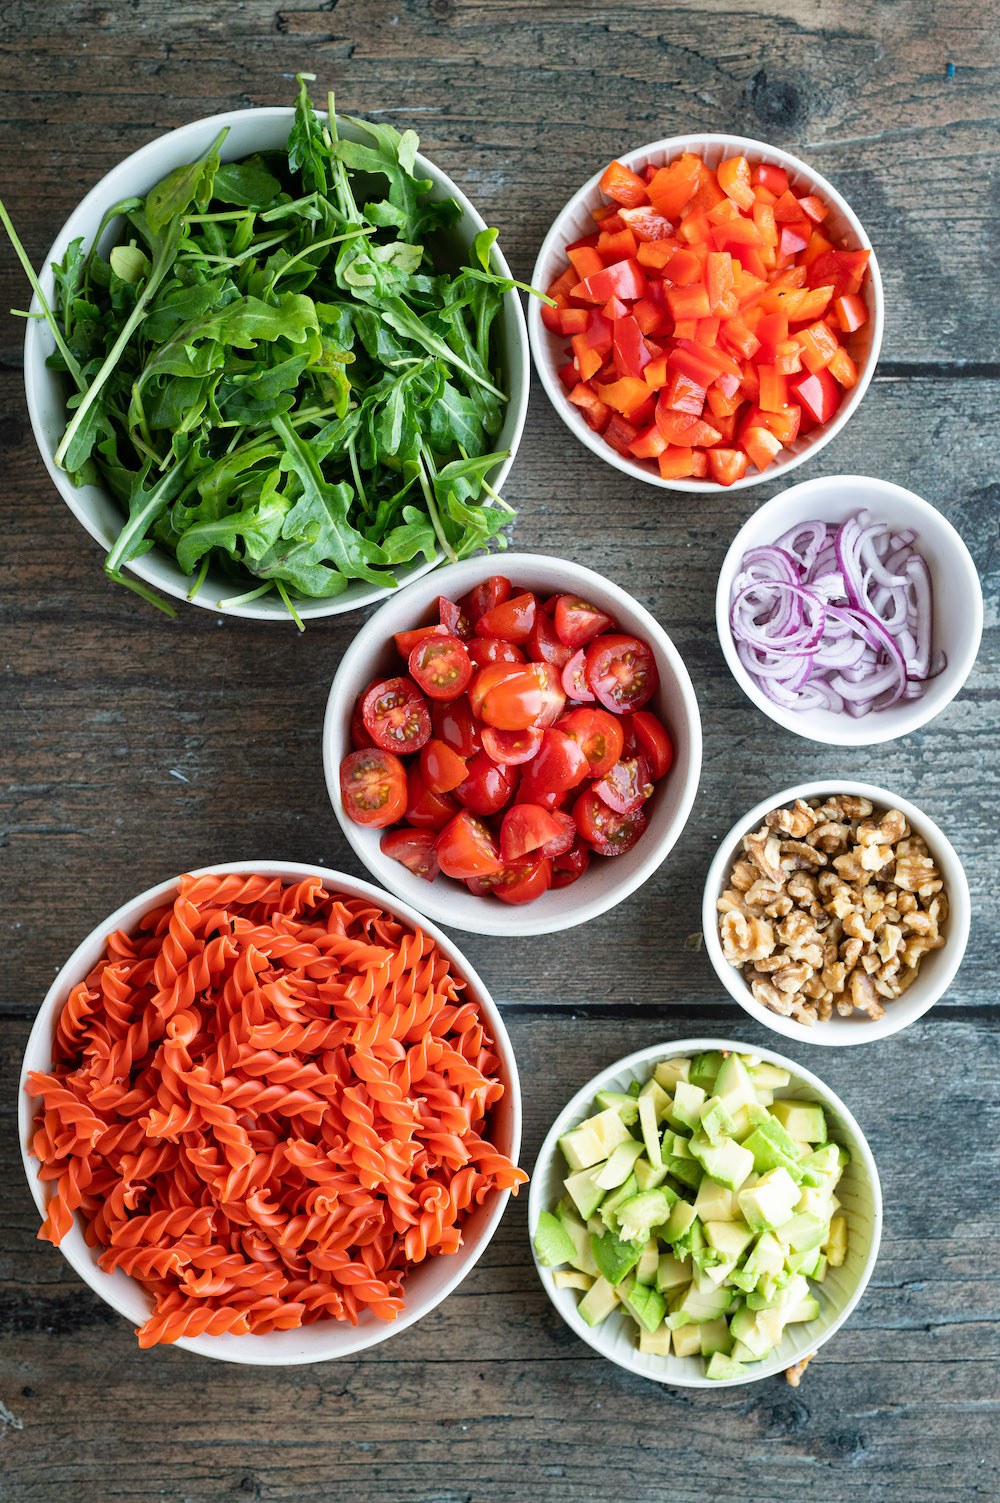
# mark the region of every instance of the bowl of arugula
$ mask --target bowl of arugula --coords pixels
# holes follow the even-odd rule
[[[75,516],[106,550],[106,573],[174,615],[166,596],[256,619],[306,620],[367,606],[445,560],[459,559],[488,543],[511,517],[499,493],[521,437],[528,393],[527,335],[516,284],[483,218],[449,178],[417,152],[417,135],[345,116],[313,110],[303,74],[295,107],[235,111],[188,124],[146,145],[112,170],[70,215],[36,278],[1,205],[1,218],[35,290],[25,343],[25,382],[32,428],[50,475]]]

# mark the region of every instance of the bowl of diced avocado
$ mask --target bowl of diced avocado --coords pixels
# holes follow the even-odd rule
[[[536,1268],[553,1305],[575,1333],[606,1358],[653,1381],[688,1387],[732,1386],[774,1376],[809,1358],[850,1317],[870,1278],[881,1242],[882,1202],[876,1164],[860,1128],[843,1102],[818,1078],[777,1053],[732,1041],[696,1039],[646,1048],[614,1063],[582,1087],[555,1120],[540,1150],[531,1180],[528,1213]]]

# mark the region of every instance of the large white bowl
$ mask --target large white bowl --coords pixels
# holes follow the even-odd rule
[[[457,1253],[427,1259],[405,1278],[405,1307],[395,1321],[386,1323],[365,1310],[356,1326],[330,1319],[296,1329],[260,1335],[206,1335],[178,1340],[174,1345],[210,1358],[254,1366],[288,1366],[336,1359],[367,1349],[407,1328],[438,1305],[470,1272],[490,1242],[505,1209],[510,1191],[489,1193],[482,1206],[474,1207],[463,1225],[463,1245]],[[486,987],[451,940],[413,910],[367,882],[324,868],[289,862],[249,861],[206,866],[193,875],[224,873],[259,874],[292,882],[318,876],[330,890],[368,899],[407,924],[430,935],[454,969],[466,979],[466,995],[480,1007],[495,1043],[504,1095],[491,1112],[491,1140],[516,1163],[520,1149],[521,1105],[516,1061],[503,1020]],[[38,1210],[45,1214],[52,1188],[38,1179],[38,1162],[28,1152],[39,1104],[23,1089],[27,1072],[51,1069],[53,1040],[58,1017],[72,987],[82,980],[103,954],[107,936],[118,929],[131,930],[141,917],[176,892],[176,876],[131,899],[96,927],[67,960],[49,990],[34,1023],[24,1055],[18,1105],[19,1135],[25,1173]],[[99,1250],[87,1246],[78,1212],[72,1229],[58,1247],[73,1269],[106,1303],[137,1326],[150,1316],[153,1301],[136,1280],[119,1270],[109,1275],[98,1266]]]
[[[621,1311],[614,1311],[598,1326],[590,1327],[578,1313],[579,1292],[555,1287],[552,1270],[541,1266],[532,1246],[536,1269],[549,1298],[567,1325],[600,1355],[638,1375],[661,1383],[690,1388],[721,1388],[738,1386],[777,1375],[820,1347],[844,1324],[858,1303],[870,1279],[879,1250],[882,1222],[881,1190],[874,1158],[857,1122],[842,1101],[821,1080],[787,1058],[767,1049],[729,1040],[697,1038],[651,1046],[615,1062],[586,1083],[559,1114],[543,1142],[532,1173],[528,1202],[529,1234],[533,1237],[542,1209],[551,1209],[563,1194],[563,1180],[567,1170],[558,1146],[558,1138],[595,1111],[594,1098],[599,1090],[626,1091],[633,1080],[644,1084],[658,1061],[713,1050],[727,1050],[757,1057],[789,1071],[791,1084],[774,1092],[777,1098],[819,1100],[827,1115],[832,1139],[849,1149],[852,1157],[836,1190],[848,1225],[848,1253],[842,1268],[830,1268],[823,1284],[812,1286],[821,1306],[815,1321],[788,1327],[775,1351],[762,1361],[748,1365],[745,1375],[724,1380],[708,1379],[702,1357],[659,1356],[638,1351],[635,1323]]]
[[[328,791],[343,831],[360,859],[381,883],[439,923],[476,933],[512,936],[548,933],[586,922],[622,901],[655,872],[679,838],[693,806],[701,771],[702,735],[696,695],[681,656],[657,620],[629,594],[600,574],[568,560],[530,554],[509,553],[476,558],[442,569],[386,602],[365,624],[344,655],[330,690],[323,735],[323,757]],[[560,592],[575,592],[613,616],[621,630],[646,640],[654,651],[661,682],[648,707],[665,723],[674,745],[674,762],[645,809],[650,823],[633,850],[615,858],[593,858],[586,873],[569,887],[550,891],[528,905],[511,907],[492,897],[476,897],[462,884],[442,875],[430,884],[379,850],[383,831],[357,825],[344,811],[339,780],[340,761],[351,751],[350,722],[356,698],[369,682],[397,662],[392,634],[436,619],[435,603],[439,594],[455,600],[485,578],[497,574],[509,576],[516,588],[530,589],[546,596]]]
[[[826,779],[797,785],[768,797],[743,817],[721,841],[707,875],[701,912],[705,948],[718,977],[729,993],[754,1020],[784,1036],[806,1044],[839,1046],[871,1043],[897,1033],[923,1015],[947,991],[963,960],[971,923],[971,902],[967,878],[959,857],[939,826],[914,804],[886,790],[868,784],[844,779]],[[725,960],[719,935],[717,901],[726,886],[744,836],[761,827],[769,811],[789,806],[796,798],[828,797],[836,794],[857,795],[869,799],[877,808],[901,810],[914,833],[924,838],[942,876],[949,905],[949,916],[944,926],[945,946],[924,955],[916,978],[899,998],[886,1002],[884,1017],[875,1021],[858,1012],[807,1025],[775,1013],[754,998],[742,972]]]
[[[874,373],[883,336],[884,300],[878,261],[873,250],[863,291],[870,319],[853,338],[850,348],[858,366],[858,382],[845,396],[831,421],[794,440],[763,473],[752,466],[743,478],[724,488],[714,480],[689,478],[666,480],[660,477],[655,462],[624,458],[591,429],[579,408],[570,403],[558,374],[565,361],[569,340],[548,330],[542,321],[539,300],[530,299],[528,326],[533,359],[543,385],[560,418],[588,449],[625,474],[665,489],[694,492],[735,490],[778,479],[817,453],[844,427],[859,405]],[[821,229],[842,249],[872,249],[870,239],[848,203],[832,185],[806,162],[772,145],[749,138],[719,134],[669,137],[632,150],[617,159],[641,175],[647,164],[666,165],[685,152],[697,153],[713,169],[722,161],[742,153],[754,165],[765,163],[785,168],[793,192],[818,194],[831,210]],[[577,191],[557,216],[539,250],[531,280],[534,287],[546,290],[567,265],[565,247],[594,231],[592,210],[607,201],[599,187],[604,166]]]
[[[829,745],[870,746],[912,733],[941,713],[963,686],[978,655],[983,625],[982,591],[976,567],[961,536],[936,508],[911,491],[886,481],[862,476],[845,475],[816,478],[793,486],[762,505],[736,534],[720,570],[716,599],[716,624],[723,653],[736,682],[756,707],[780,726],[808,739]],[[929,680],[921,696],[857,718],[828,710],[795,711],[779,706],[766,695],[738,657],[729,621],[733,582],[749,549],[770,545],[796,525],[815,519],[837,526],[863,508],[895,529],[913,528],[917,535],[915,546],[925,557],[931,574],[934,610],[933,647],[944,652],[948,663],[940,674]]]
[[[55,293],[51,263],[61,261],[71,240],[81,236],[88,248],[106,210],[129,196],[143,196],[170,171],[199,157],[224,127],[229,130],[220,154],[224,162],[283,147],[295,111],[286,107],[267,107],[227,112],[189,123],[151,141],[113,168],[86,196],[63,226],[45,259],[39,282],[51,306]],[[55,345],[46,322],[32,318],[26,325],[24,371],[28,410],[36,442],[55,486],[77,519],[107,552],[123,527],[123,511],[103,486],[74,486],[66,472],[55,465],[54,456],[67,422],[65,379],[44,364]],[[523,430],[529,387],[527,332],[518,293],[506,293],[497,323],[499,362],[506,379],[508,404],[496,447],[510,455],[486,475],[491,485],[500,491],[514,459]],[[192,603],[207,609],[256,620],[290,620],[281,598],[268,596],[242,605],[221,607],[220,600],[242,593],[237,581],[212,569]],[[465,249],[486,225],[478,211],[454,182],[420,153],[415,160],[421,176],[432,180],[432,199],[455,198],[464,212],[451,233]],[[127,566],[129,571],[168,596],[186,602],[194,577],[183,573],[174,558],[158,547]],[[395,592],[355,580],[340,595],[294,602],[302,619],[335,615],[365,606]],[[427,573],[443,555],[433,562],[421,561],[396,570],[400,585]],[[364,140],[363,132],[338,115],[338,130],[345,139]],[[491,267],[504,278],[512,275],[503,254],[494,244]],[[106,254],[120,232],[120,219],[102,237],[99,248]]]

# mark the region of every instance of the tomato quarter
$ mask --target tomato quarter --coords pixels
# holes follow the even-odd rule
[[[634,846],[644,831],[647,823],[643,810],[639,808],[628,814],[619,814],[609,808],[594,790],[590,789],[578,797],[572,811],[580,836],[589,843],[597,854],[608,856],[623,854]]]
[[[598,608],[574,595],[562,595],[557,598],[554,616],[555,631],[562,642],[575,651],[589,643],[602,632],[614,626],[612,618]]]
[[[561,641],[549,616],[540,607],[536,612],[534,623],[526,645],[530,657],[536,661],[546,661],[561,671],[574,653]]]
[[[381,828],[396,822],[405,811],[407,799],[407,780],[404,765],[394,754],[378,747],[351,752],[340,765],[340,787],[345,810],[353,821],[366,826]]]
[[[586,648],[580,648],[570,658],[563,668],[561,677],[563,689],[567,698],[578,703],[594,703],[595,697],[587,683],[585,670],[586,666]]]
[[[528,803],[520,803],[515,805],[504,814],[500,835],[500,851],[502,859],[506,862],[514,861],[552,842],[559,843],[565,832],[555,816],[539,805]],[[546,851],[545,855],[552,855],[552,851]]]
[[[655,782],[665,776],[673,762],[674,750],[667,730],[652,712],[641,710],[633,716],[632,724],[637,744],[648,764],[651,778]]]
[[[518,774],[493,761],[485,751],[481,751],[469,762],[466,779],[455,788],[455,796],[460,803],[474,814],[487,815],[498,812],[510,799],[517,784]]]
[[[618,761],[594,786],[594,790],[608,807],[620,814],[631,813],[649,798],[653,791],[645,758],[639,756]]]
[[[517,645],[527,642],[534,624],[537,609],[535,596],[529,592],[510,598],[487,611],[474,625],[477,636],[501,639]]]
[[[436,838],[434,832],[404,827],[393,831],[389,831],[381,837],[380,848],[383,854],[400,862],[416,875],[428,882],[433,882],[440,870],[436,852]]]
[[[536,754],[541,744],[543,733],[541,729],[534,727],[528,727],[522,730],[504,731],[487,725],[482,732],[482,741],[483,749],[492,760],[503,765],[519,765],[529,762]]]
[[[494,639],[473,637],[464,645],[475,668],[480,669],[493,664],[522,664],[526,661],[524,653],[510,642]]]
[[[421,751],[419,764],[421,776],[431,792],[439,794],[449,792],[458,786],[467,775],[467,761],[443,741],[432,738]]]
[[[503,576],[492,576],[472,588],[458,603],[461,610],[473,628],[482,616],[509,598],[512,591],[511,581]]]
[[[398,677],[376,682],[366,691],[362,704],[362,717],[365,728],[375,744],[385,750],[401,753],[419,751],[430,738],[431,730],[430,714],[426,702],[414,684],[408,678]]]
[[[498,874],[503,867],[494,839],[488,827],[479,819],[466,810],[462,810],[439,832],[436,847],[440,869],[449,877],[465,880]]]
[[[480,725],[473,713],[467,696],[463,695],[453,701],[435,703],[432,708],[432,715],[434,735],[464,757],[469,758],[482,747]]]
[[[407,772],[408,795],[405,815],[410,824],[417,828],[439,830],[457,813],[459,805],[449,793],[437,794],[428,787],[420,772],[418,763],[413,763]]]
[[[557,728],[549,728],[543,734],[541,745],[535,757],[527,765],[523,778],[523,794],[528,799],[536,802],[536,795],[559,794],[577,786],[588,773],[589,767],[586,757],[577,743]]]

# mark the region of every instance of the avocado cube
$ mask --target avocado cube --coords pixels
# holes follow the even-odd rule
[[[691,1281],[691,1260],[682,1260],[669,1253],[659,1254],[655,1283],[658,1289],[664,1293],[672,1293],[679,1288],[685,1287]]]
[[[704,1090],[698,1086],[680,1080],[676,1087],[672,1104],[668,1116],[672,1125],[686,1128],[692,1132],[699,1126],[701,1108],[706,1098]]]
[[[612,1232],[606,1231],[602,1237],[590,1236],[591,1250],[601,1276],[616,1287],[634,1267],[638,1261],[642,1251],[641,1246],[620,1239]]]
[[[667,1116],[671,1103],[671,1096],[661,1086],[654,1077],[649,1079],[640,1090],[638,1099],[640,1103],[646,1097],[651,1098],[655,1113],[657,1123],[661,1122]]]
[[[677,1198],[674,1192],[664,1185],[638,1193],[622,1204],[616,1211],[622,1236],[631,1241],[646,1242],[653,1226],[658,1226],[668,1221],[671,1209]]]
[[[716,1078],[726,1056],[720,1051],[708,1051],[695,1056],[692,1061],[689,1077],[691,1083],[698,1085],[704,1090],[706,1095],[716,1093],[715,1086]]]
[[[671,1349],[671,1338],[672,1334],[668,1327],[661,1324],[653,1333],[644,1329],[640,1329],[638,1348],[641,1353],[658,1356],[668,1356]]]
[[[540,1263],[546,1267],[553,1267],[573,1260],[575,1253],[574,1244],[560,1221],[549,1211],[543,1210],[540,1214],[534,1238],[534,1247]]]
[[[642,1327],[651,1332],[656,1330],[663,1322],[666,1312],[666,1301],[661,1293],[651,1286],[644,1285],[636,1281],[628,1295],[624,1299],[624,1303]]]
[[[656,1238],[652,1238],[646,1243],[635,1269],[635,1278],[638,1283],[649,1285],[655,1285],[659,1261],[659,1246]]]
[[[706,1376],[711,1379],[720,1381],[741,1378],[747,1369],[743,1364],[731,1356],[717,1351],[712,1354],[706,1368]]]
[[[618,1292],[605,1278],[599,1277],[580,1302],[578,1310],[581,1317],[588,1325],[595,1326],[602,1322],[620,1302]]]
[[[581,1217],[585,1220],[590,1217],[603,1200],[606,1193],[596,1183],[596,1178],[603,1164],[595,1168],[585,1169],[571,1175],[564,1180],[564,1187],[577,1208]]]
[[[827,1237],[822,1249],[827,1259],[829,1267],[841,1267],[846,1259],[848,1244],[848,1233],[846,1219],[840,1216],[834,1216],[831,1220]]]
[[[677,1239],[686,1234],[697,1221],[697,1214],[693,1205],[683,1200],[678,1200],[672,1207],[661,1234],[662,1240],[669,1243],[674,1243]]]
[[[672,1243],[675,1254],[680,1257],[692,1256],[706,1246],[701,1222],[695,1216],[685,1232],[675,1238]]]
[[[673,1092],[678,1080],[688,1081],[692,1062],[689,1057],[679,1057],[671,1060],[661,1062],[657,1064],[653,1072],[655,1080],[666,1092]]]
[[[816,1283],[822,1283],[826,1278],[829,1266],[827,1258],[821,1251],[816,1267],[810,1276]]]
[[[826,1241],[828,1234],[828,1222],[808,1212],[803,1212],[795,1215],[775,1229],[775,1234],[780,1243],[791,1248],[793,1252],[801,1253],[821,1246]]]
[[[724,1137],[733,1137],[735,1128],[735,1122],[719,1096],[714,1096],[705,1101],[701,1109],[700,1116],[699,1130],[706,1135],[713,1145],[718,1145]]]
[[[632,1172],[635,1164],[643,1152],[643,1144],[631,1138],[616,1147],[611,1156],[596,1175],[594,1184],[605,1190],[612,1190],[624,1183]]]
[[[782,1088],[788,1085],[790,1081],[790,1075],[787,1070],[766,1061],[761,1061],[750,1067],[750,1073],[756,1088],[764,1087],[772,1089]]]
[[[692,1284],[667,1318],[672,1330],[688,1324],[698,1324],[707,1320],[713,1320],[727,1313],[732,1301],[732,1291],[724,1287],[713,1289],[709,1291],[699,1291]]]
[[[755,1363],[758,1360],[746,1345],[739,1340],[735,1340],[732,1349],[730,1356],[733,1361],[743,1364]]]
[[[648,1160],[654,1169],[662,1167],[660,1139],[657,1127],[655,1104],[651,1096],[639,1096],[639,1120]]]
[[[759,1359],[767,1354],[775,1344],[775,1338],[770,1335],[770,1322],[767,1328],[761,1328],[760,1318],[769,1312],[762,1310],[755,1310],[745,1306],[734,1313],[730,1322],[730,1328],[733,1338],[741,1342]]]
[[[702,1181],[694,1202],[694,1208],[702,1222],[715,1221],[720,1222],[742,1220],[735,1193],[711,1178],[705,1177]]]
[[[791,1137],[810,1143],[823,1144],[828,1138],[825,1116],[822,1106],[817,1103],[783,1099],[774,1102],[771,1109],[772,1114],[781,1124]]]
[[[799,1166],[803,1176],[802,1181],[807,1187],[831,1189],[839,1182],[844,1166],[839,1145],[829,1142],[817,1148],[801,1159]]]
[[[553,1281],[556,1288],[572,1288],[586,1292],[591,1287],[593,1280],[590,1276],[577,1270],[557,1269],[553,1274]]]
[[[688,1154],[684,1155],[673,1153],[667,1158],[668,1170],[670,1175],[689,1188],[697,1190],[701,1183],[704,1176],[704,1171],[701,1165]],[[678,1138],[677,1145],[685,1141]]]
[[[723,1316],[715,1320],[702,1323],[699,1328],[702,1356],[709,1357],[716,1353],[728,1354],[732,1346],[732,1338],[727,1319]]]
[[[791,1273],[800,1273],[807,1277],[815,1277],[815,1271],[823,1257],[821,1248],[817,1246],[815,1248],[798,1252],[789,1252],[786,1258],[786,1265]]]
[[[820,1311],[819,1303],[814,1296],[810,1295],[792,1305],[785,1307],[783,1313],[784,1324],[792,1324],[810,1321],[818,1318]]]
[[[621,1205],[638,1191],[638,1181],[633,1173],[619,1188],[607,1194],[600,1204],[600,1216],[607,1228],[617,1232],[618,1228],[617,1210]]]
[[[634,1164],[634,1175],[640,1190],[652,1189],[666,1179],[668,1172],[668,1165],[665,1163],[655,1170],[646,1157],[641,1155]]]
[[[752,1276],[755,1284],[766,1276],[778,1274],[784,1266],[784,1251],[772,1232],[766,1231],[760,1234],[745,1262],[743,1272]]]
[[[714,1093],[722,1100],[731,1115],[743,1107],[758,1104],[753,1081],[741,1057],[735,1054],[729,1054],[723,1061],[715,1081]]]
[[[573,1244],[574,1254],[569,1260],[575,1269],[595,1278],[599,1273],[590,1248],[590,1233],[577,1219],[564,1216],[560,1218],[564,1230]]]
[[[747,1274],[745,1267],[735,1267],[729,1275],[729,1283],[744,1294],[748,1295],[756,1289],[756,1277],[753,1273]]]
[[[722,1255],[724,1259],[731,1260],[735,1263],[753,1239],[753,1233],[742,1219],[738,1221],[709,1221],[704,1224],[704,1233],[709,1246]]]
[[[571,1172],[579,1172],[588,1168],[608,1157],[599,1138],[588,1121],[560,1136],[559,1145]]]
[[[673,1350],[678,1357],[695,1356],[701,1356],[701,1347],[700,1332],[698,1324],[692,1324],[673,1329],[671,1337]]]
[[[605,1110],[609,1109],[617,1112],[624,1125],[631,1127],[638,1120],[638,1107],[636,1098],[624,1093],[603,1090],[597,1093],[595,1100],[598,1106]]]
[[[807,1212],[816,1216],[828,1224],[833,1214],[832,1197],[827,1192],[807,1187],[803,1189],[794,1209],[796,1214]]]
[[[781,1166],[765,1173],[752,1188],[741,1190],[738,1196],[741,1211],[749,1227],[756,1232],[771,1230],[788,1220],[799,1197],[799,1188],[785,1169]]]
[[[803,1171],[799,1166],[799,1152],[793,1141],[788,1139],[790,1152],[775,1140],[771,1130],[766,1124],[761,1124],[744,1140],[743,1145],[753,1156],[755,1170],[763,1174],[772,1169],[780,1167],[785,1168],[796,1183],[801,1183],[804,1177]],[[785,1136],[777,1121],[770,1125]]]
[[[730,1190],[738,1191],[753,1168],[753,1154],[729,1138],[723,1139],[718,1145],[714,1145],[699,1133],[693,1136],[689,1144],[692,1155],[700,1162],[706,1174]]]

